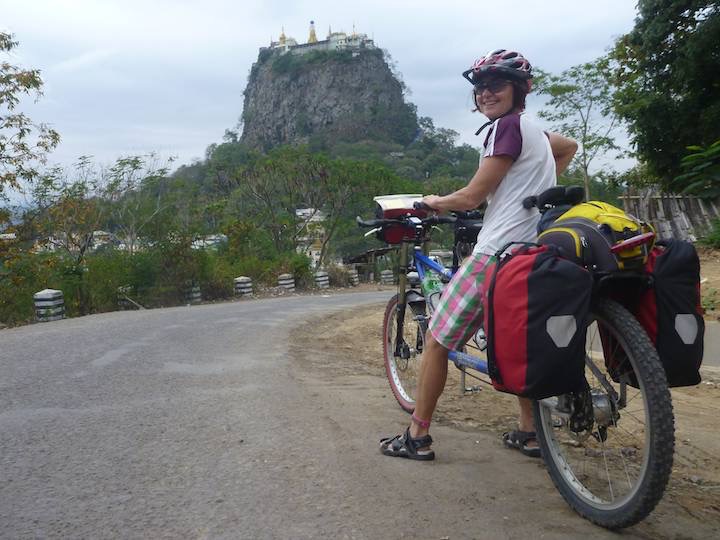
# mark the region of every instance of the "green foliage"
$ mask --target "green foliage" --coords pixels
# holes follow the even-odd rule
[[[632,31],[618,39],[610,55],[614,67],[612,81],[617,87],[614,97],[614,108],[628,123],[630,133],[640,159],[648,164],[652,173],[660,178],[664,188],[668,189],[673,179],[681,173],[681,159],[685,148],[693,144],[707,145],[720,138],[720,30],[720,6],[716,0],[639,0],[638,5],[638,16]]]
[[[286,273],[293,274],[295,282],[296,288],[305,289],[312,287],[314,283],[313,274],[311,268],[311,262],[309,258],[303,254],[293,253],[280,258],[277,268],[277,274]]]
[[[682,159],[681,168],[685,173],[675,178],[672,183],[673,188],[684,193],[706,198],[716,198],[720,196],[720,139],[705,148],[698,146],[691,146],[687,148],[691,153]]]
[[[701,302],[703,310],[709,311],[713,311],[717,309],[719,304],[718,293],[717,289],[711,288],[702,290],[702,298]]]
[[[5,187],[22,190],[21,181],[32,182],[39,176],[37,165],[46,163],[46,155],[56,147],[60,140],[60,135],[46,124],[37,124],[24,114],[15,111],[23,95],[34,95],[37,101],[42,94],[43,83],[39,70],[26,70],[11,64],[4,60],[0,64],[0,199],[6,198]],[[3,56],[11,54],[18,44],[11,34],[0,32],[0,52]]]
[[[711,229],[709,233],[699,241],[703,244],[713,248],[720,249],[720,220],[713,220]]]
[[[653,175],[650,171],[647,164],[643,163],[639,163],[627,170],[616,174],[611,177],[611,181],[615,183],[615,185],[630,187],[641,189],[660,185],[661,183],[660,179]]]

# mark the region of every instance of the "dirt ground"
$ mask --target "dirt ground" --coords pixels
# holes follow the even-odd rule
[[[700,247],[699,252],[701,263],[701,288],[703,300],[703,305],[706,310],[706,318],[713,320],[720,320],[720,250],[704,249]]]
[[[720,372],[719,368],[702,368],[703,382],[696,387],[672,389],[676,431],[676,447],[672,476],[665,496],[654,513],[668,519],[682,515],[683,521],[720,524]],[[311,321],[294,331],[292,341],[300,346],[309,339],[314,340],[313,347],[318,347],[340,360],[331,366],[323,365],[322,370],[332,370],[334,378],[355,373],[363,373],[384,377],[385,373],[382,358],[382,337],[381,330],[384,306],[376,305]],[[499,439],[503,432],[515,426],[517,404],[513,396],[494,391],[486,377],[482,382],[468,378],[466,384],[480,387],[475,393],[461,392],[459,372],[451,366],[446,388],[432,421],[469,432],[481,431],[496,434]],[[704,302],[707,310],[706,318],[717,320],[720,316],[720,297],[714,305],[714,298],[720,288],[720,251],[701,251],[701,260]],[[691,531],[687,531],[688,537],[695,538]],[[389,295],[393,289],[387,288]]]

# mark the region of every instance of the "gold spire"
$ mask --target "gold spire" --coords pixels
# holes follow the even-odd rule
[[[309,37],[307,43],[316,43],[318,42],[316,34],[314,25],[314,21],[310,21],[310,30]]]
[[[280,45],[284,45],[286,41],[286,37],[284,33],[284,27],[282,27],[282,29],[281,33],[279,37],[279,43]]]

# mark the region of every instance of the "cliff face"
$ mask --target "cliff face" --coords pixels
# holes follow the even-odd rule
[[[253,148],[265,150],[277,145],[291,143],[349,141],[368,139],[379,139],[407,144],[417,132],[417,119],[414,106],[404,102],[402,85],[393,75],[379,49],[368,50],[333,52],[313,52],[305,55],[279,54],[266,50],[261,52],[257,62],[252,67],[244,98],[242,142]]]

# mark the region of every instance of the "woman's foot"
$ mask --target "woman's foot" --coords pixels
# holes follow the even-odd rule
[[[541,454],[537,439],[537,434],[533,431],[528,431],[514,430],[503,434],[503,441],[506,447],[517,449],[527,456],[540,458]]]
[[[397,435],[394,437],[381,439],[380,444],[380,451],[385,455],[393,457],[402,457],[417,460],[433,460],[435,456],[434,451],[429,449],[433,441],[430,435],[426,435],[416,438],[410,437],[410,429],[408,428],[403,435]]]

